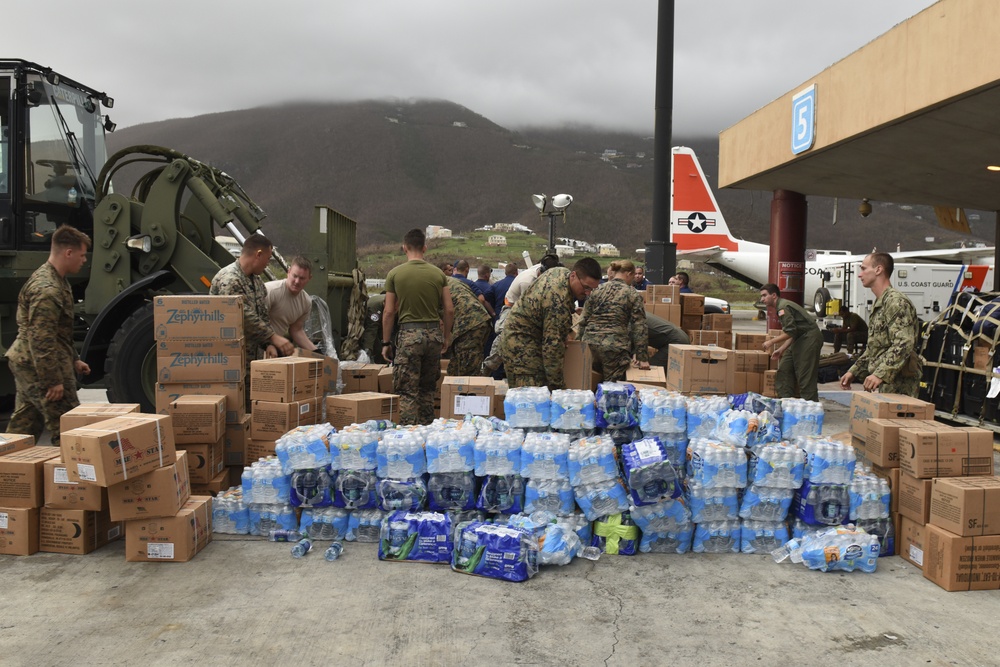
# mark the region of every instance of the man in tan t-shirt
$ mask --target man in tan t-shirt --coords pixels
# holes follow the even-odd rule
[[[291,260],[286,279],[266,282],[269,316],[271,324],[275,332],[286,336],[299,347],[314,352],[318,347],[308,338],[304,330],[304,324],[310,313],[312,297],[303,290],[311,278],[312,266],[309,260],[301,256],[297,256]],[[271,346],[267,346],[267,357],[278,357],[278,351]]]

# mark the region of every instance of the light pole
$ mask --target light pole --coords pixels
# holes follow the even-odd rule
[[[556,254],[555,246],[554,227],[554,222],[556,217],[562,217],[565,223],[565,210],[573,201],[573,196],[566,194],[561,194],[557,195],[551,199],[551,210],[547,210],[550,200],[543,194],[540,195],[536,194],[532,196],[532,201],[539,212],[542,218],[548,218],[549,230],[548,248],[547,252],[551,254]]]

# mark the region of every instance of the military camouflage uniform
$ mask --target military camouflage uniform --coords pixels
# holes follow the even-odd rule
[[[400,423],[404,425],[429,424],[434,420],[434,404],[435,388],[440,376],[440,359],[444,340],[440,325],[432,328],[401,328],[396,335],[396,350],[392,368],[395,393],[400,396]],[[419,366],[419,373],[409,372]]]
[[[47,261],[31,275],[19,294],[16,316],[18,335],[6,354],[16,385],[15,408],[7,428],[9,432],[33,435],[37,441],[46,427],[50,432],[53,446],[60,443],[60,416],[79,404],[74,363],[78,358],[73,343],[73,297],[69,282]],[[63,398],[57,401],[47,401],[45,396],[50,387],[62,384],[64,390]]]
[[[385,293],[370,295],[367,302],[365,327],[361,342],[361,348],[367,352],[372,363],[384,364],[386,362],[382,355],[381,348],[382,324],[382,316],[385,300]]]
[[[249,388],[250,380],[250,365],[251,361],[263,358],[264,351],[274,333],[270,323],[265,282],[261,276],[248,275],[244,273],[237,260],[223,268],[213,278],[210,289],[210,295],[220,295],[243,296],[244,319],[243,317],[246,358],[245,374],[246,394],[246,408],[250,410],[251,400]]]
[[[551,389],[564,388],[564,368],[565,344],[572,325],[572,316],[575,311],[575,299],[569,287],[570,269],[557,267],[544,272],[518,299],[508,315],[501,337],[501,354],[507,373],[507,380],[510,387],[532,386],[547,386]]]
[[[468,376],[479,375],[484,357],[484,345],[490,330],[491,319],[485,308],[478,300],[471,289],[461,281],[453,277],[448,277],[448,285],[454,310],[454,315],[448,372],[449,376]]]
[[[862,381],[869,375],[874,375],[883,381],[879,388],[879,392],[904,394],[917,397],[922,371],[918,351],[920,323],[914,306],[906,296],[890,286],[876,300],[869,318],[868,341],[866,350],[848,371]]]
[[[779,298],[776,305],[777,314],[784,332],[792,336],[793,342],[780,358],[775,378],[775,388],[778,398],[794,397],[796,384],[799,390],[798,394],[801,398],[812,401],[818,401],[818,376],[819,360],[823,343],[822,335],[813,316],[801,306],[785,299]]]
[[[597,288],[586,300],[579,327],[580,339],[590,345],[598,370],[603,373],[604,381],[613,382],[624,380],[633,356],[640,362],[648,361],[648,335],[646,315],[642,296],[630,285],[619,279],[613,279]]]

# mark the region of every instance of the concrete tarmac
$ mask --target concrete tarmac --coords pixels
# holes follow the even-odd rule
[[[126,563],[122,540],[83,557],[41,553],[28,557],[0,556],[0,664],[5,666],[120,665],[384,665],[720,665],[765,664],[996,665],[999,645],[989,627],[1000,614],[1000,592],[947,593],[924,578],[918,569],[898,557],[881,558],[876,573],[820,573],[789,562],[777,564],[767,555],[646,554],[631,557],[603,555],[597,563],[579,559],[567,567],[545,567],[527,583],[509,583],[454,573],[447,566],[379,562],[376,545],[348,542],[339,561],[326,562],[322,555],[328,543],[319,542],[303,560],[290,557],[290,545],[241,536],[219,535],[189,563]],[[823,392],[826,434],[847,429],[849,393]],[[101,400],[100,393],[87,393],[81,400]]]

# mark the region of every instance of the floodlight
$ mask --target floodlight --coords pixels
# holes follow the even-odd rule
[[[540,195],[536,194],[532,195],[532,199],[533,203],[540,212],[544,212],[545,207],[547,199],[544,193]]]
[[[554,208],[558,210],[562,210],[568,207],[573,201],[573,196],[566,194],[559,194],[554,197],[552,201]]]

